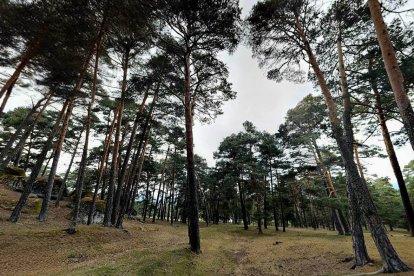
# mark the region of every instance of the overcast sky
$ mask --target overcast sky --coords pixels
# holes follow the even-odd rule
[[[243,130],[242,123],[249,120],[261,131],[266,130],[271,133],[275,133],[283,121],[287,111],[295,106],[308,93],[320,93],[314,90],[312,84],[295,84],[287,82],[278,83],[266,79],[265,71],[260,69],[256,60],[252,58],[252,53],[246,46],[240,45],[234,55],[223,54],[222,59],[229,66],[230,80],[233,84],[233,89],[238,92],[236,99],[225,103],[223,108],[224,114],[220,116],[211,125],[201,125],[197,121],[194,130],[194,140],[196,153],[206,158],[210,166],[214,164],[213,155],[223,138],[237,132]],[[362,163],[368,169],[368,175],[389,176],[394,184],[396,182],[388,159],[369,158]],[[38,93],[30,90],[17,88],[7,105],[6,111],[19,106],[30,104],[31,98],[38,98]],[[414,158],[412,149],[407,145],[396,151],[402,167]],[[244,17],[249,13],[256,0],[240,0]],[[67,153],[62,159],[59,165],[59,173],[63,173],[68,164],[69,156]],[[377,144],[383,148],[383,142],[379,135],[368,140],[367,144]],[[414,8],[414,0],[409,0],[405,8]],[[34,85],[33,81],[26,78],[23,82]],[[327,4],[330,0],[320,0],[323,4]],[[411,20],[414,20],[414,14],[409,14]],[[11,72],[2,72],[2,74],[8,74]]]
[[[251,50],[241,44],[233,55],[223,55],[223,60],[228,65],[230,74],[230,80],[233,84],[233,89],[238,92],[236,99],[225,103],[223,108],[224,114],[220,116],[211,125],[201,125],[197,122],[194,129],[194,134],[195,152],[200,155],[206,158],[210,165],[214,165],[213,153],[218,147],[223,138],[232,134],[243,130],[242,123],[247,120],[252,122],[260,131],[265,130],[271,133],[275,133],[278,129],[279,125],[284,122],[284,118],[288,110],[296,106],[299,101],[305,96],[310,93],[320,93],[309,83],[300,85],[287,82],[277,83],[266,78],[266,72],[258,67],[258,63],[252,56]],[[393,183],[397,183],[388,159],[371,158],[361,161],[368,171],[368,175],[386,176],[390,177]],[[414,158],[413,151],[407,144],[406,146],[396,151],[402,167]],[[241,0],[240,3],[243,9],[243,16],[246,16],[250,11],[256,0]],[[383,141],[379,135],[368,140],[366,144],[377,144],[383,149]],[[409,0],[408,6],[414,6],[414,0]],[[326,1],[320,0],[325,3]]]

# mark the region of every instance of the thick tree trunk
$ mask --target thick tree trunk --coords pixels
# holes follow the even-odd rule
[[[49,134],[47,141],[46,141],[40,154],[38,155],[36,163],[32,169],[30,176],[25,185],[24,190],[10,217],[9,221],[13,222],[17,222],[20,216],[22,210],[27,200],[30,193],[32,192],[33,186],[37,178],[42,167],[43,162],[52,144],[54,138],[59,129],[60,123],[62,120],[69,104],[68,99],[64,104],[60,112],[53,128]]]
[[[191,82],[190,61],[190,50],[185,55],[185,71],[184,94],[185,123],[186,144],[187,158],[188,197],[187,202],[187,210],[189,222],[188,226],[189,230],[189,239],[191,247],[191,250],[197,254],[201,253],[198,209],[199,211],[198,202],[198,194],[195,176],[195,167],[193,147],[194,146],[193,139],[193,116],[191,91],[190,80]]]
[[[360,208],[366,219],[370,227],[371,234],[383,262],[383,272],[398,272],[411,270],[399,257],[388,238],[385,228],[379,216],[376,208],[374,204],[367,186],[360,176],[356,165],[353,158],[352,146],[350,147],[349,138],[344,139],[343,130],[338,119],[336,106],[329,88],[327,84],[323,73],[320,68],[312,51],[302,26],[298,18],[296,18],[296,22],[300,37],[304,45],[311,65],[318,81],[328,109],[328,113],[333,133],[338,145],[345,167],[347,179],[348,192],[350,196],[350,209],[353,210]],[[356,200],[351,199],[355,197]]]
[[[69,121],[71,117],[74,105],[74,100],[71,98],[65,115],[59,138],[56,144],[56,147],[54,152],[54,156],[51,168],[49,173],[47,185],[47,189],[43,199],[41,209],[38,218],[39,221],[47,221],[47,214],[52,193],[56,174],[57,167],[59,162],[60,156],[67,131],[68,127]]]
[[[414,150],[414,112],[409,98],[405,91],[404,84],[404,78],[399,66],[395,51],[386,25],[382,16],[380,4],[378,0],[368,0],[368,4],[373,22],[376,32],[378,41],[381,49],[382,55],[389,80],[393,90],[394,96],[412,147]]]

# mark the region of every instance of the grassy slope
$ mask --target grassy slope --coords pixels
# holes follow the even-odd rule
[[[231,225],[218,225],[201,228],[203,254],[197,256],[188,251],[186,226],[181,224],[173,226],[164,223],[152,224],[142,224],[135,221],[126,221],[126,231],[98,226],[80,226],[79,232],[71,236],[63,232],[69,222],[63,217],[70,211],[66,208],[56,209],[52,207],[49,221],[41,224],[35,220],[35,214],[28,209],[19,223],[13,224],[5,221],[10,211],[0,208],[0,275],[157,275],[161,274],[174,275],[343,275],[352,273],[348,269],[352,264],[337,261],[352,254],[350,237],[341,237],[332,232],[321,230],[288,229],[287,233],[275,232],[273,228],[266,230],[264,235],[258,236],[253,226],[249,231],[242,230],[241,226]],[[391,238],[402,258],[414,268],[414,239],[407,236],[405,232],[392,232]],[[366,237],[370,253],[377,262],[373,267],[368,266],[358,271],[376,271],[380,266],[379,259],[370,237]],[[0,202],[9,201],[14,195],[0,187]]]

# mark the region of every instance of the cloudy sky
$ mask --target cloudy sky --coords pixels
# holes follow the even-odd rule
[[[220,116],[211,125],[204,125],[196,124],[194,131],[195,136],[194,139],[196,153],[205,157],[210,165],[214,165],[213,153],[218,147],[223,138],[233,133],[237,133],[243,129],[242,124],[247,120],[252,122],[260,130],[266,130],[272,133],[276,132],[280,124],[284,122],[284,118],[288,110],[294,107],[305,96],[310,93],[318,93],[311,84],[295,84],[287,82],[277,83],[273,81],[267,80],[265,71],[259,68],[257,62],[252,56],[251,50],[241,44],[233,55],[223,55],[223,60],[228,64],[230,75],[230,80],[233,84],[234,90],[238,92],[236,99],[225,103],[223,108],[224,114]],[[391,168],[388,159],[370,158],[362,161],[369,175],[387,176],[391,178],[393,183],[396,182]],[[396,151],[402,167],[414,158],[412,149],[408,145]],[[243,9],[243,16],[247,15],[256,1],[257,0],[241,0],[240,2]],[[376,136],[367,141],[368,144],[375,144],[380,145],[383,149],[383,142],[380,136]],[[408,6],[414,6],[414,0],[409,0]]]
[[[233,84],[233,89],[238,92],[237,99],[225,103],[223,108],[224,114],[220,116],[211,125],[203,125],[196,123],[194,131],[194,140],[196,153],[206,158],[210,165],[214,165],[213,153],[218,147],[223,138],[233,133],[243,130],[242,123],[247,120],[252,122],[260,130],[266,130],[274,134],[283,121],[287,111],[295,106],[308,93],[320,93],[314,90],[312,84],[295,84],[287,82],[277,83],[266,79],[265,72],[259,68],[256,60],[252,58],[252,53],[246,46],[240,45],[234,55],[223,54],[222,59],[229,66],[230,80]],[[395,184],[395,180],[388,159],[369,158],[362,163],[368,171],[368,175],[389,176]],[[22,105],[30,105],[31,101],[38,97],[38,92],[17,88],[5,110],[9,110]],[[402,167],[414,158],[412,149],[408,145],[396,151]],[[246,16],[257,1],[253,0],[239,0],[243,10],[243,16]],[[58,166],[59,173],[63,173],[68,164],[69,155],[65,155]],[[383,149],[383,144],[380,135],[369,139],[366,143],[380,145]],[[409,0],[405,8],[414,8],[414,0]],[[22,83],[34,85],[32,80],[25,78]],[[331,0],[319,0],[323,4],[327,5]],[[410,20],[414,20],[414,13],[409,13]],[[2,77],[12,72],[0,72]],[[396,125],[395,129],[401,126]]]

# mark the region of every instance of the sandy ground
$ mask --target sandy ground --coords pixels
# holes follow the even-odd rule
[[[338,236],[335,232],[306,229],[288,229],[286,233],[277,232],[272,228],[266,229],[263,235],[258,235],[253,227],[245,232],[240,225],[217,225],[201,228],[202,246],[202,254],[196,255],[189,251],[186,225],[179,224],[172,226],[164,222],[143,224],[133,220],[126,221],[124,230],[103,227],[98,225],[88,226],[82,225],[74,236],[65,233],[69,221],[65,218],[70,210],[64,207],[58,209],[51,207],[49,221],[40,223],[36,220],[35,199],[31,199],[19,223],[11,223],[7,221],[11,208],[20,195],[0,186],[0,275],[348,275],[379,270],[381,264],[371,238],[367,235],[367,244],[371,257],[375,260],[374,264],[355,271],[348,270],[353,263],[345,263],[340,260],[352,255],[351,238]],[[399,254],[410,266],[414,268],[414,238],[409,237],[406,232],[390,232],[390,237]],[[414,273],[404,273],[403,275],[414,275]]]

